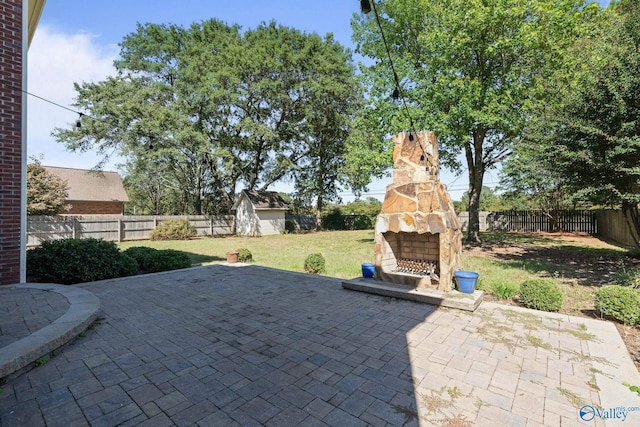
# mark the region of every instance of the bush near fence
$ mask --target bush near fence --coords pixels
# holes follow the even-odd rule
[[[345,215],[335,212],[330,213],[322,216],[322,225],[323,229],[332,230],[359,230],[372,229],[375,227],[376,215],[371,215],[355,214]]]

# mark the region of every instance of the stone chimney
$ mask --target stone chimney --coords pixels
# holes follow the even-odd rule
[[[445,185],[439,182],[439,161],[436,137],[432,132],[400,133],[393,138],[394,146],[393,161],[394,159],[393,181],[387,188],[381,211],[377,218],[375,232],[375,279],[420,288],[430,288],[446,291],[453,289],[453,273],[461,267],[462,230],[450,197]]]

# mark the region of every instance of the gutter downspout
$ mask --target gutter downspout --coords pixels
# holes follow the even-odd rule
[[[22,65],[21,75],[22,79],[21,124],[21,190],[20,239],[20,272],[19,279],[21,283],[26,282],[26,258],[27,214],[26,209],[27,193],[26,189],[27,167],[27,89],[28,75],[27,71],[29,38],[29,10],[28,6],[29,0],[22,0]]]

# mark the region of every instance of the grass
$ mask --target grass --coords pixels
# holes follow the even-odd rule
[[[248,237],[202,238],[184,241],[153,241],[123,242],[118,244],[122,250],[135,246],[146,246],[158,249],[173,249],[185,252],[189,255],[195,265],[199,265],[226,260],[226,252],[240,248],[247,248],[253,253],[253,264],[291,271],[304,272],[304,261],[309,254],[319,252],[326,258],[326,276],[349,279],[360,276],[362,262],[374,262],[374,234],[372,230],[358,230],[356,231],[333,231],[305,234],[283,234],[256,238]]]
[[[290,271],[304,272],[304,261],[309,254],[319,252],[326,258],[326,276],[347,279],[361,276],[361,263],[374,261],[374,233],[371,229],[350,231],[332,231],[304,234],[283,234],[256,238],[251,237],[200,238],[184,241],[147,241],[118,243],[121,249],[136,246],[147,246],[159,249],[173,249],[187,252],[195,266],[226,261],[226,252],[243,248],[249,249],[253,255],[254,264]],[[581,310],[592,309],[594,289],[590,286],[578,285],[575,279],[566,273],[559,274],[553,259],[526,258],[515,257],[501,259],[467,251],[462,252],[462,268],[480,273],[478,288],[505,300],[509,300],[524,281],[543,276],[561,285],[565,298],[564,312],[577,313]],[[618,259],[628,253],[622,249],[613,249],[604,242],[600,245],[585,246],[577,242],[530,234],[495,232],[484,232],[481,236],[484,244],[502,246],[529,244],[560,251],[564,254],[590,254],[599,259]]]
[[[490,292],[492,284],[499,283],[504,286],[508,286],[512,285],[518,287],[520,283],[533,278],[539,277],[533,269],[527,268],[525,264],[521,267],[506,263],[502,261],[487,258],[483,256],[474,256],[463,253],[462,258],[464,269],[480,273],[476,288]]]

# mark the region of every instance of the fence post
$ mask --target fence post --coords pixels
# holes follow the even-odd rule
[[[211,216],[210,215],[209,220],[210,224],[209,231],[210,236],[213,236],[213,217]]]
[[[121,218],[118,218],[118,242],[122,242],[123,240],[123,222]]]
[[[75,217],[73,217],[72,230],[72,238],[75,239],[77,238],[77,227],[76,222],[77,224],[77,218]]]

